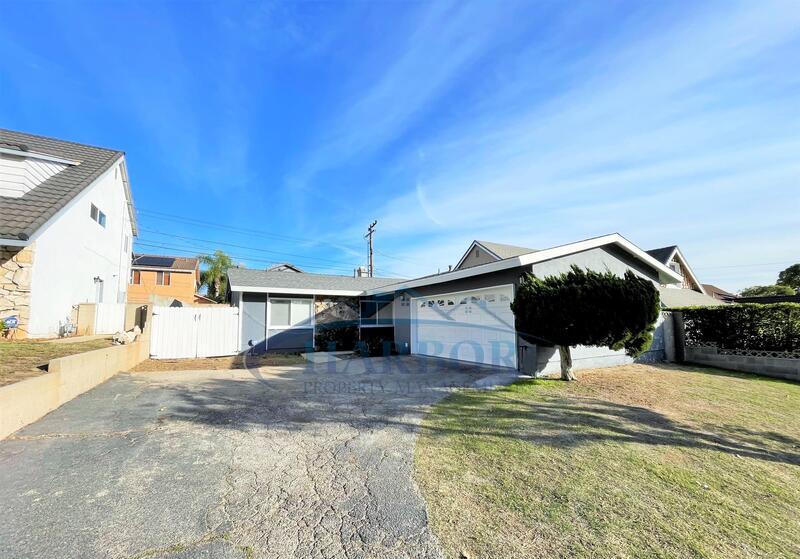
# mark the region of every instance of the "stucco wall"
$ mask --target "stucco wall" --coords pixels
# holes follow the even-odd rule
[[[57,336],[59,326],[71,313],[72,305],[87,302],[96,302],[95,276],[103,279],[103,302],[124,302],[130,268],[132,239],[128,243],[125,251],[125,237],[132,238],[132,230],[119,162],[102,175],[39,230],[35,236],[36,252],[32,273],[31,294],[30,335],[36,337]],[[107,215],[105,229],[90,217],[91,203]]]
[[[540,277],[544,277],[568,272],[573,264],[581,268],[601,272],[609,271],[620,277],[630,270],[641,276],[658,283],[658,272],[640,262],[621,249],[614,246],[607,246],[592,249],[574,254],[553,259],[533,265],[533,273]]]
[[[30,310],[30,299],[32,272],[34,256],[34,246],[20,247],[0,246],[0,319],[12,316],[18,316],[19,322],[16,334],[18,338],[28,337]]]

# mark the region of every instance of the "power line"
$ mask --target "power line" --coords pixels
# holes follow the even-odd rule
[[[210,239],[183,236],[145,228],[140,228],[141,231],[171,237],[195,241],[207,242],[220,245],[266,253],[281,255],[299,259],[303,259],[327,262],[335,264],[342,264],[351,265],[351,263],[339,260],[335,260],[311,256],[305,256],[294,253],[290,253],[265,249]]]
[[[339,249],[346,248],[355,251],[354,247],[341,243],[335,243],[318,239],[305,238],[276,234],[261,230],[231,226],[223,223],[176,215],[158,211],[145,209],[138,209],[137,211],[143,213],[148,217],[168,221],[182,222],[187,224],[208,226],[223,230],[241,234],[254,235],[296,242],[322,244],[334,247]]]
[[[194,247],[198,250],[189,250],[193,247],[178,247],[157,242],[151,242],[136,240],[135,244],[141,246],[152,248],[156,248],[196,255],[206,256],[213,256],[213,251],[204,250],[203,247]],[[269,264],[277,264],[278,262],[274,260],[242,255],[232,254],[228,254],[231,258]],[[303,267],[325,269],[329,270],[333,269],[343,271],[346,269],[327,266],[317,266],[304,264]]]
[[[202,246],[186,247],[179,247],[162,243],[161,241],[150,241],[137,239],[134,244],[150,248],[155,248],[195,255],[204,255],[213,256],[213,249],[209,249]],[[344,268],[332,266],[316,265],[303,263],[302,266],[306,268],[318,269],[330,271],[333,270],[345,273],[342,275],[349,275],[353,273],[353,268]],[[268,265],[280,263],[274,260],[238,254],[229,254],[228,256],[238,260],[247,260],[247,261],[264,263]],[[394,272],[388,271],[394,277],[398,277]],[[189,250],[192,248],[196,250]]]
[[[357,252],[357,249],[352,245],[316,239],[298,237],[276,234],[261,230],[233,226],[219,222],[198,219],[149,209],[137,208],[137,212],[142,213],[147,217],[164,221],[169,221],[197,226],[200,225],[249,236],[256,235],[268,238],[330,246],[340,250],[345,249]],[[377,250],[375,251],[389,258],[402,261],[411,261],[407,259],[395,256]],[[415,262],[423,262],[421,259]]]

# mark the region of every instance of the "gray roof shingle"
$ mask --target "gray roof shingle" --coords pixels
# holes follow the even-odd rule
[[[678,247],[675,245],[654,249],[649,250],[645,251],[651,256],[663,264],[667,265],[670,257],[674,251]]]
[[[236,287],[250,288],[271,289],[278,291],[282,289],[297,289],[359,291],[380,287],[396,283],[403,280],[392,278],[376,278],[304,273],[298,274],[290,274],[279,271],[270,271],[242,268],[230,268],[228,272],[229,284]]]
[[[121,151],[91,146],[4,129],[0,129],[0,144],[23,145],[29,151],[79,162],[79,165],[72,165],[52,176],[19,198],[0,197],[0,238],[27,240],[49,219],[67,204],[124,155]],[[135,232],[135,216],[130,205]]]
[[[677,308],[691,306],[713,306],[726,305],[727,303],[696,291],[688,289],[657,286],[662,304],[665,308]]]
[[[477,240],[476,242],[482,245],[487,249],[494,253],[502,259],[510,258],[535,252],[538,250],[529,248],[512,245],[497,243],[486,241]]]

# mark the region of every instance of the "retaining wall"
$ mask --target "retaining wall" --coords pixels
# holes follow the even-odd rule
[[[12,384],[0,388],[0,439],[37,420],[72,399],[96,386],[121,371],[128,370],[149,357],[149,336],[142,336],[132,344],[114,346],[60,358],[50,361],[47,373]]]
[[[800,359],[766,356],[726,354],[720,354],[716,347],[705,347],[685,346],[685,360],[688,362],[761,375],[792,380],[800,381]]]

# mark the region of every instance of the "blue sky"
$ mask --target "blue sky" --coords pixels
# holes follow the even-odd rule
[[[251,268],[288,260],[314,272],[346,273],[366,261],[365,226],[378,219],[376,266],[379,275],[410,277],[454,265],[473,238],[541,248],[617,231],[645,249],[678,243],[701,279],[731,290],[774,281],[779,271],[800,257],[800,2],[519,2],[129,3],[4,2],[0,28],[0,126],[126,150],[141,227],[139,251],[183,254],[223,248]]]

